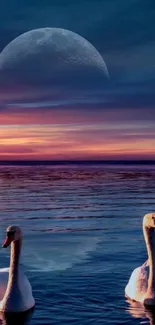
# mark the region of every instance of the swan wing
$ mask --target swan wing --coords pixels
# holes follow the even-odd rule
[[[32,288],[30,283],[27,277],[23,271],[24,270],[20,270],[19,279],[19,285],[20,291],[22,298],[23,310],[27,310],[31,308],[35,305],[35,302],[32,293]]]
[[[147,262],[141,266],[137,268],[133,271],[131,275],[128,283],[125,289],[125,293],[127,297],[131,299],[139,302],[143,302],[144,298],[145,295],[147,290],[148,284],[149,270],[149,266]]]
[[[19,273],[19,283],[20,293],[21,297],[20,302],[22,304],[21,309],[26,310],[30,309],[31,308],[35,305],[35,302],[32,293],[32,288],[30,283],[28,279],[23,270],[22,266],[20,266]],[[7,286],[9,274],[9,268],[4,268],[0,269],[0,301],[2,300],[5,294]]]

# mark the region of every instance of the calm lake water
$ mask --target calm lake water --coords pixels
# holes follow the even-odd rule
[[[0,166],[0,241],[3,241],[5,228],[12,223],[22,226],[24,236],[21,262],[24,266],[33,288],[33,292],[36,302],[36,306],[30,324],[34,325],[41,324],[61,324],[65,325],[72,324],[154,324],[153,313],[146,311],[142,308],[135,306],[130,306],[126,301],[124,295],[124,288],[133,269],[143,263],[147,256],[142,231],[142,218],[145,213],[155,210],[155,166],[143,166],[69,165],[65,166]],[[0,249],[0,267],[5,267],[9,265],[9,249]]]

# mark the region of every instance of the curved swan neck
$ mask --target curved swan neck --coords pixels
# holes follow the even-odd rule
[[[155,290],[155,249],[153,240],[154,234],[154,228],[146,226],[147,225],[143,224],[143,231],[146,244],[147,251],[149,260],[149,271],[148,288],[150,290]]]
[[[6,291],[5,296],[8,296],[13,288],[15,287],[13,286],[18,286],[18,280],[19,268],[19,264],[21,248],[21,243],[22,243],[21,239],[11,243],[11,251],[10,262],[9,275],[7,287]]]
[[[21,247],[22,241],[21,239],[16,241],[15,241],[11,243],[11,249],[10,266],[9,275],[9,279],[12,278],[14,279],[12,280],[16,280],[16,279],[18,276],[19,263],[20,259]]]
[[[16,303],[16,295],[18,291],[18,282],[19,268],[19,264],[21,248],[21,239],[11,243],[11,253],[10,262],[9,275],[7,287],[5,294],[3,298],[3,302],[1,308],[5,310],[10,310],[10,306],[12,309],[12,304],[15,303]]]

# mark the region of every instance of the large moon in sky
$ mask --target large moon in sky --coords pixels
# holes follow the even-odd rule
[[[84,38],[73,32],[68,30],[57,28],[41,28],[39,29],[29,31],[19,36],[13,40],[4,48],[0,54],[0,84],[47,85],[53,84],[72,85],[75,83],[77,86],[82,84],[85,85],[94,82],[95,85],[97,80],[108,80],[108,71],[105,63],[102,57],[93,45]]]

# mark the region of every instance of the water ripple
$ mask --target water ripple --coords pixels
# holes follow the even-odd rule
[[[136,306],[131,306],[124,300],[124,288],[133,269],[144,262],[146,258],[146,253],[141,226],[142,218],[145,213],[155,210],[155,168],[138,166],[134,167],[113,166],[69,166],[12,166],[0,168],[0,216],[1,224],[0,239],[3,240],[5,227],[9,224],[16,223],[22,227],[24,235],[22,255],[22,263],[27,272],[31,282],[36,300],[36,308],[31,323],[35,325],[42,324],[66,324],[70,322],[83,325],[88,324],[155,324],[154,315]],[[0,267],[6,267],[9,262],[9,250],[1,250],[0,255]]]

